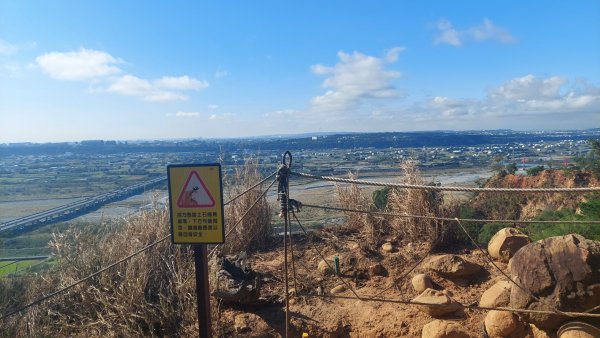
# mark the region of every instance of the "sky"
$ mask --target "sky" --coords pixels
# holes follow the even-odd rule
[[[97,139],[113,140],[223,138],[315,132],[355,132],[507,129],[520,130],[562,130],[600,127],[600,1],[156,1],[57,1],[0,0],[0,142],[52,142]]]

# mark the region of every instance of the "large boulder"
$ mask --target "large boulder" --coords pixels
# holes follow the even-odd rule
[[[488,312],[484,322],[486,331],[489,337],[493,338],[500,337],[505,337],[509,335],[516,330],[518,321],[515,315],[510,312],[493,310]]]
[[[525,234],[514,228],[507,227],[500,230],[491,238],[488,244],[488,251],[491,256],[496,259],[507,263],[511,257],[522,247],[532,242]]]
[[[580,235],[572,234],[570,235],[553,237],[530,244],[520,249],[511,260],[511,278],[523,288],[515,286],[511,287],[510,306],[516,308],[536,310],[551,310],[555,308],[561,311],[583,312],[596,306],[600,305],[600,242],[586,239]],[[534,324],[543,329],[556,329],[567,317],[556,314],[535,314],[523,313],[519,315],[526,321]],[[530,293],[537,298],[531,297]]]
[[[443,320],[435,320],[423,326],[422,333],[422,338],[469,338],[469,335],[464,329],[462,324],[451,321]]]
[[[443,315],[449,313],[455,312],[461,308],[460,304],[454,300],[449,296],[443,292],[428,288],[421,294],[411,301],[424,304],[416,305],[420,310],[432,316],[436,316]]]
[[[424,268],[434,272],[442,277],[450,279],[468,279],[483,272],[484,268],[478,264],[470,262],[456,255],[446,254],[434,257],[424,264]]]
[[[479,305],[483,307],[503,307],[508,305],[510,301],[510,292],[512,285],[512,283],[508,281],[498,281],[483,293],[480,300]]]

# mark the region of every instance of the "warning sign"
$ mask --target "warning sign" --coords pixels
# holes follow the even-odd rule
[[[169,200],[172,238],[174,244],[211,244],[224,242],[224,225],[221,168],[219,164],[202,164],[198,165],[168,165]]]
[[[196,171],[191,171],[189,175],[177,201],[177,206],[181,208],[212,207],[216,204],[210,192]]]

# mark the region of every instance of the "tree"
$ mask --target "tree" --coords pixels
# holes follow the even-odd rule
[[[516,173],[517,169],[517,164],[515,163],[511,163],[505,166],[507,167],[505,168],[508,173],[514,175]]]
[[[538,166],[532,167],[526,170],[527,175],[531,176],[535,176],[546,169],[545,168],[542,164],[542,166]]]

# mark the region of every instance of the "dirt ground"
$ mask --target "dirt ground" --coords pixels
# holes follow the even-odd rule
[[[360,238],[349,236],[336,237],[332,232],[320,231],[307,236],[293,236],[294,263],[296,271],[295,281],[290,257],[289,272],[289,283],[292,294],[290,304],[291,326],[290,337],[301,337],[303,333],[308,333],[308,337],[421,337],[422,326],[435,319],[421,311],[414,305],[356,299],[352,291],[348,290],[336,295],[346,299],[306,296],[302,294],[318,294],[331,295],[331,289],[345,281],[362,297],[378,297],[390,300],[410,300],[418,295],[411,285],[411,278],[416,274],[423,272],[422,264],[408,274],[410,270],[429,250],[429,244],[395,243],[392,253],[381,250],[365,252],[361,249]],[[224,336],[243,337],[284,337],[285,327],[283,244],[279,243],[277,247],[251,254],[249,258],[251,268],[263,275],[263,295],[279,297],[280,303],[263,306],[240,306],[220,304],[219,332]],[[453,253],[485,267],[487,272],[481,275],[477,280],[452,282],[430,273],[438,289],[448,291],[452,298],[465,305],[477,305],[483,292],[503,276],[491,265],[481,252],[463,249]],[[481,337],[485,311],[466,309],[438,318],[455,320],[474,337]],[[341,277],[333,275],[322,275],[317,268],[320,258],[318,250],[328,259],[338,256],[340,260]],[[385,269],[381,276],[371,276],[368,267],[379,262]],[[525,337],[530,336],[523,330],[518,336]],[[506,264],[498,263],[501,269],[506,269]],[[430,257],[443,252],[431,252]],[[408,273],[404,279],[400,277]]]

